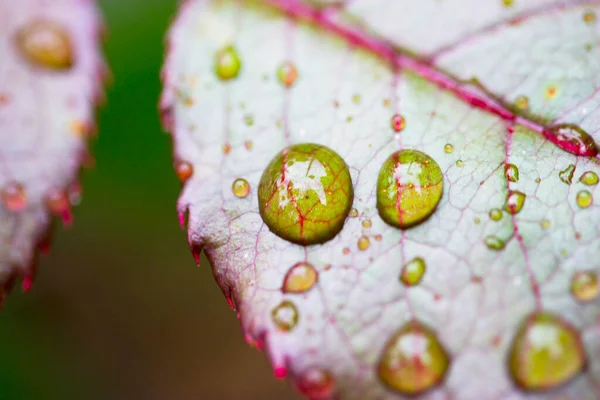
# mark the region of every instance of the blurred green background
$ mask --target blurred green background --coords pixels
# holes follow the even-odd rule
[[[275,380],[265,356],[245,344],[237,320],[214,281],[206,258],[197,269],[187,246],[185,233],[179,228],[175,206],[180,187],[172,169],[170,137],[162,132],[156,110],[160,90],[159,73],[163,57],[163,37],[176,9],[177,0],[100,0],[100,4],[109,33],[104,48],[115,80],[108,88],[108,102],[99,112],[99,136],[93,147],[97,164],[83,173],[83,203],[75,211],[75,226],[69,230],[55,229],[51,253],[41,257],[38,276],[30,293],[24,295],[16,289],[0,314],[0,399],[266,399],[294,399],[299,398],[287,383]]]

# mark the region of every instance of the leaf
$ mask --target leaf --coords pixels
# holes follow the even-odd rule
[[[23,289],[28,290],[32,282],[35,270],[34,252],[37,247],[45,249],[51,215],[58,215],[67,226],[71,222],[70,206],[79,202],[80,190],[77,178],[80,165],[87,157],[86,140],[94,129],[94,104],[102,98],[101,79],[106,72],[101,56],[98,42],[100,30],[99,19],[94,3],[90,0],[28,0],[22,1],[0,0],[0,220],[0,303],[18,277],[24,277]]]
[[[416,395],[429,399],[597,398],[600,394],[600,311],[597,280],[600,267],[600,211],[594,201],[600,194],[593,177],[600,172],[595,141],[600,141],[600,61],[598,3],[577,1],[410,1],[358,0],[345,2],[251,1],[189,1],[184,4],[170,32],[161,106],[167,129],[172,130],[177,173],[185,184],[177,205],[195,258],[203,248],[212,264],[215,279],[238,313],[248,343],[265,348],[278,378],[289,372],[299,390],[309,398],[370,399],[404,398]],[[298,143],[316,143],[334,150],[349,167],[352,187],[330,183],[324,171],[317,186],[301,186],[286,193],[281,183],[318,175],[308,166],[304,177],[291,172],[292,165],[270,161],[283,149]],[[285,211],[292,200],[302,216],[308,203],[319,209],[307,227],[317,230],[318,215],[327,215],[327,223],[344,207],[339,190],[354,200],[343,228],[325,243],[312,245],[287,210],[278,219],[267,213],[272,200]],[[398,150],[423,173],[391,169],[404,188],[397,207],[413,206],[413,221],[399,230],[404,215],[381,218],[376,197],[399,195],[378,176],[388,157]],[[317,151],[305,147],[288,149],[288,156],[301,163]],[[319,197],[319,186],[337,203],[327,208]],[[326,156],[317,164],[330,169],[335,156]],[[434,165],[439,165],[444,181],[437,181]],[[443,185],[439,204],[435,188]],[[400,169],[399,158],[389,164]]]

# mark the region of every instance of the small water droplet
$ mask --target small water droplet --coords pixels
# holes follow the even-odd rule
[[[394,131],[399,133],[400,132],[404,129],[406,125],[406,121],[404,117],[399,114],[394,114],[391,119],[391,126]]]
[[[587,208],[593,204],[593,199],[592,195],[589,191],[585,190],[582,190],[577,193],[576,197],[576,201],[577,205],[581,208]]]
[[[520,96],[517,96],[514,103],[515,107],[521,111],[523,111],[528,110],[529,106],[529,99],[528,97],[523,95],[518,95]]]
[[[222,150],[225,155],[228,155],[231,151],[232,147],[231,147],[230,143],[226,143],[222,145]]]
[[[72,218],[71,213],[71,204],[67,195],[66,191],[57,189],[50,190],[45,199],[46,206],[51,214],[61,217],[66,224],[70,223]]]
[[[424,260],[420,257],[416,257],[405,264],[402,268],[400,279],[405,285],[409,286],[413,286],[418,284],[422,280],[423,276],[426,271],[426,264]]]
[[[290,268],[285,277],[282,289],[284,293],[302,293],[308,291],[315,285],[318,280],[318,273],[311,263],[305,262],[299,262]]]
[[[503,214],[501,210],[497,208],[494,208],[489,211],[489,217],[494,221],[498,221],[502,219]]]
[[[547,219],[543,219],[540,224],[540,226],[544,229],[549,229],[551,226],[551,221]]]
[[[377,241],[381,241],[382,239],[382,235],[380,234],[376,234],[378,235],[375,235],[374,239]]]
[[[563,183],[571,185],[570,184],[572,183],[572,179],[575,171],[575,167],[574,164],[571,164],[568,166],[563,170],[559,172],[559,178]]]
[[[581,156],[589,156],[594,157],[599,153],[593,138],[586,132],[578,126],[570,124],[558,124],[544,131],[544,136],[564,150],[570,153]]]
[[[272,310],[272,317],[273,321],[277,327],[281,330],[286,332],[291,330],[297,325],[298,319],[298,314],[296,306],[291,301],[285,300]]]
[[[541,182],[541,178],[539,177],[538,176],[535,180],[535,183],[538,184]]]
[[[459,159],[459,160],[456,161],[455,165],[460,168],[464,166],[464,162],[463,161]]]
[[[358,215],[358,210],[356,208],[352,208],[350,211],[349,216],[353,218],[356,218]]]
[[[489,235],[484,238],[484,242],[488,249],[497,251],[502,250],[505,246],[505,242],[497,237],[493,235]]]
[[[586,9],[583,14],[583,21],[587,24],[592,24],[596,22],[597,18],[596,14],[593,10],[589,9]]]
[[[242,64],[236,49],[231,45],[227,45],[216,52],[214,60],[214,69],[219,79],[224,81],[233,79],[237,77],[240,71]]]
[[[369,228],[373,225],[372,224],[371,220],[367,219],[366,219],[361,222],[363,223],[361,223],[364,228]]]
[[[552,314],[545,312],[536,312],[526,317],[519,327],[509,350],[509,371],[516,384],[525,390],[531,391],[548,390],[563,384],[581,372],[586,362],[586,358],[580,336],[576,329],[567,322]]]
[[[513,164],[510,164],[510,163],[505,165],[505,175],[506,179],[510,182],[517,182],[519,179],[519,172],[518,167]]]
[[[277,76],[280,83],[287,88],[291,88],[297,80],[298,76],[298,72],[296,66],[291,62],[287,61],[280,65],[277,71]]]
[[[24,188],[21,184],[14,182],[10,182],[4,186],[0,192],[0,196],[2,200],[2,203],[6,209],[12,212],[17,212],[21,211],[25,208],[27,201],[27,196],[26,192]]]
[[[242,178],[237,178],[232,184],[232,191],[236,197],[240,198],[244,198],[249,194],[250,190],[250,185],[246,180]]]
[[[391,105],[391,100],[386,98],[386,99],[383,100],[383,106],[389,108]]]
[[[296,386],[302,395],[311,400],[326,400],[332,398],[335,388],[335,380],[329,371],[316,367],[309,367],[299,375],[295,382]]]
[[[244,123],[248,126],[252,126],[254,123],[254,119],[253,115],[249,114],[246,114],[244,117]]]
[[[348,255],[350,253],[350,249],[346,247],[345,249],[344,247],[342,252],[344,255]]]
[[[358,94],[354,94],[352,97],[352,99],[353,103],[358,104],[360,104],[361,98],[362,97]]]
[[[443,176],[439,165],[430,157],[426,154],[416,150],[402,150],[392,154],[384,163],[380,171],[377,184],[377,208],[382,219],[387,223],[401,229],[405,229],[423,222],[433,213],[442,197],[443,187]]]
[[[285,149],[274,157],[264,171],[261,177],[258,190],[259,209],[261,217],[272,232],[285,240],[304,245],[322,243],[331,239],[341,230],[350,211],[353,200],[353,188],[350,173],[344,160],[336,153],[327,147],[315,144],[296,144]]]
[[[23,57],[32,63],[38,66],[56,70],[63,70],[71,68],[74,63],[73,54],[74,52],[69,33],[65,27],[57,23],[43,20],[36,20],[20,28],[16,36],[17,47]]]
[[[444,149],[445,153],[449,154],[453,152],[454,148],[454,146],[452,144],[448,143],[444,146]]]
[[[175,171],[177,176],[181,182],[186,182],[193,174],[193,167],[189,162],[185,161],[181,161],[177,163],[175,167]]]
[[[248,151],[252,150],[253,146],[253,142],[251,140],[247,140],[244,142],[244,146]]]
[[[597,184],[599,180],[598,176],[595,172],[591,171],[586,171],[580,178],[580,182],[588,186],[592,186]]]
[[[366,236],[361,236],[358,241],[357,244],[358,248],[363,251],[369,248],[370,246],[370,241],[368,237]]]
[[[504,209],[506,211],[514,215],[520,212],[524,205],[526,199],[526,195],[519,191],[509,191]]]
[[[556,86],[552,85],[548,85],[546,88],[545,95],[546,99],[550,100],[556,97],[558,90]]]
[[[514,0],[502,0],[503,5],[508,8],[508,7],[512,7],[514,3]]]
[[[437,386],[443,381],[450,363],[450,358],[446,351],[439,341],[435,333],[425,325],[417,321],[410,321],[395,333],[389,340],[384,348],[378,364],[378,376],[387,387],[402,394],[411,395],[419,395]]]
[[[474,220],[474,224],[478,225],[479,223],[480,225],[481,219],[479,217],[475,217]]]

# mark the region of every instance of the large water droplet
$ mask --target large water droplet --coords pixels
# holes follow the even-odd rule
[[[454,146],[452,144],[448,143],[444,146],[444,149],[445,153],[449,154],[453,152],[454,148]]]
[[[586,358],[580,336],[576,329],[567,322],[552,314],[545,312],[536,312],[527,317],[521,324],[514,338],[509,351],[509,367],[510,373],[515,382],[523,389],[533,391],[546,390],[559,386],[575,376],[581,371],[585,364]]]
[[[501,210],[497,208],[496,208],[489,210],[489,217],[494,221],[498,221],[502,219],[503,214]]]
[[[443,176],[439,165],[430,157],[426,154],[415,150],[402,150],[392,154],[385,162],[380,171],[377,184],[377,207],[380,215],[385,222],[393,226],[403,229],[419,224],[432,214],[440,201],[443,190]]]
[[[305,262],[299,262],[290,268],[284,279],[282,290],[287,293],[302,293],[311,289],[316,283],[318,279],[318,273],[312,264]]]
[[[64,26],[54,22],[42,20],[36,20],[20,28],[16,36],[17,46],[22,56],[30,62],[36,65],[50,69],[59,70],[69,69],[74,64],[73,55],[74,52],[68,31]]]
[[[329,371],[316,367],[309,367],[299,375],[295,382],[297,387],[301,394],[311,400],[326,400],[331,398],[335,389],[335,380]]]
[[[236,197],[240,198],[244,198],[249,194],[250,190],[250,185],[246,180],[242,178],[237,178],[232,184],[232,191]]]
[[[443,380],[450,364],[450,358],[433,331],[418,321],[410,321],[394,334],[385,347],[378,364],[378,374],[383,383],[391,389],[406,395],[418,395],[440,384]]]
[[[408,262],[404,265],[401,272],[400,279],[405,285],[410,286],[417,285],[421,281],[426,270],[426,264],[424,260],[420,257],[416,257]]]
[[[227,45],[216,52],[214,60],[214,70],[220,80],[230,80],[236,78],[240,71],[242,63],[236,50],[232,45]]]
[[[27,201],[27,196],[26,192],[24,188],[21,184],[14,182],[10,182],[2,188],[0,193],[0,197],[5,208],[13,212],[17,212],[22,210],[25,208]]]
[[[593,199],[592,195],[589,191],[585,190],[582,190],[577,193],[576,197],[576,201],[577,205],[581,208],[587,208],[593,204]]]
[[[588,186],[592,186],[597,184],[599,180],[598,176],[595,172],[591,171],[587,171],[579,178],[580,182]]]
[[[277,327],[283,331],[289,331],[293,329],[296,325],[298,321],[298,314],[296,306],[291,301],[285,300],[272,310],[272,317],[273,321]]]
[[[282,238],[295,243],[306,245],[322,243],[331,239],[341,230],[348,215],[353,201],[353,190],[351,178],[347,165],[339,155],[327,147],[315,144],[297,144],[284,149],[271,161],[263,173],[258,188],[259,211],[264,221],[271,231]]]
[[[289,88],[293,86],[297,80],[298,74],[297,70],[294,64],[290,62],[285,62],[281,65],[280,65],[277,71],[278,80],[287,88]]]
[[[509,163],[505,165],[505,176],[508,181],[513,182],[517,182],[519,179],[519,171],[517,166]]]
[[[402,115],[398,114],[394,114],[391,119],[391,123],[392,129],[396,132],[400,132],[404,129],[406,125],[406,121],[404,117]]]
[[[546,137],[562,149],[570,153],[581,156],[596,156],[598,152],[594,139],[586,132],[578,126],[570,124],[558,124],[544,131],[544,136]]]
[[[508,212],[512,214],[516,214],[520,212],[523,206],[526,199],[526,195],[519,191],[509,191],[504,209]]]
[[[357,245],[358,249],[363,251],[368,249],[370,246],[370,239],[366,236],[361,236],[358,240]]]
[[[591,301],[597,298],[600,293],[600,286],[598,278],[598,274],[594,271],[579,271],[573,275],[571,282],[571,291],[573,295],[578,301],[585,302]]]
[[[575,166],[574,164],[570,164],[563,170],[559,172],[559,179],[564,183],[569,185],[572,183],[572,179],[575,171]]]

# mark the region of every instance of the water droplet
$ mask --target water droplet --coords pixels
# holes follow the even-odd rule
[[[236,50],[232,45],[227,45],[216,52],[214,60],[214,70],[220,80],[230,80],[236,78],[240,71],[242,63]]]
[[[296,325],[298,321],[298,314],[296,306],[290,301],[284,299],[277,307],[273,309],[272,313],[272,317],[273,321],[278,328],[283,331],[289,331],[293,329]]]
[[[348,255],[350,253],[350,249],[346,247],[345,249],[344,247],[342,252],[344,255]]]
[[[405,285],[410,286],[417,285],[421,281],[423,276],[426,271],[426,264],[424,260],[420,257],[416,257],[410,261],[405,264],[402,268],[400,279]]]
[[[541,182],[541,178],[539,177],[538,176],[535,180],[535,183],[538,184]]]
[[[563,170],[559,172],[559,178],[563,183],[571,185],[570,184],[572,183],[572,179],[575,171],[575,167],[574,164],[571,164],[568,166]]]
[[[361,236],[358,241],[357,244],[358,248],[363,251],[369,248],[370,244],[370,241],[368,237],[366,236]]]
[[[377,241],[381,241],[382,239],[382,235],[380,234],[378,234],[374,236],[374,239]]]
[[[353,218],[356,218],[358,215],[358,210],[356,208],[352,208],[350,211],[349,216]]]
[[[450,358],[434,332],[423,324],[417,321],[410,321],[395,333],[387,343],[378,362],[378,374],[383,383],[391,389],[406,395],[419,395],[440,384],[443,380],[450,364]]]
[[[580,336],[576,329],[567,322],[552,314],[545,312],[536,312],[527,317],[520,325],[514,338],[509,351],[509,371],[515,382],[523,389],[533,391],[546,390],[557,387],[577,375],[584,367],[586,358]]]
[[[302,395],[311,400],[326,400],[332,398],[335,388],[335,380],[329,371],[316,367],[310,367],[303,371],[298,377],[295,382],[296,386]]]
[[[485,245],[491,250],[495,250],[497,251],[502,250],[505,246],[505,242],[497,237],[492,235],[484,237],[484,241]]]
[[[460,168],[464,166],[464,162],[463,161],[459,159],[459,160],[456,161],[455,165]]]
[[[597,273],[593,271],[579,271],[573,275],[571,282],[571,291],[573,295],[578,301],[587,302],[596,299],[600,293],[600,286]]]
[[[505,165],[505,175],[506,179],[510,182],[517,182],[519,179],[519,172],[518,167],[513,164],[510,164],[510,163]]]
[[[58,216],[62,218],[65,224],[70,224],[72,221],[71,208],[71,204],[67,195],[66,191],[57,189],[51,189],[45,199],[46,206],[51,214]]]
[[[548,85],[546,88],[545,95],[546,99],[549,100],[555,98],[558,92],[558,90],[556,86],[552,85]]]
[[[514,2],[514,0],[502,0],[502,2],[505,7],[509,7],[513,6]]]
[[[222,150],[225,155],[228,155],[231,151],[231,147],[230,143],[226,143],[222,145]]]
[[[274,157],[262,174],[258,190],[259,210],[264,221],[271,231],[282,238],[295,243],[306,245],[322,243],[331,239],[341,230],[348,215],[353,201],[353,188],[350,174],[347,165],[339,155],[329,148],[315,144],[297,144],[287,148]]]
[[[382,220],[391,225],[403,229],[419,224],[430,216],[434,211],[442,197],[443,187],[443,176],[439,165],[430,157],[426,154],[416,150],[402,150],[392,154],[384,163],[380,171],[377,184],[377,207]]]
[[[16,36],[17,47],[23,57],[35,65],[56,70],[63,70],[71,68],[74,63],[73,54],[74,53],[69,33],[65,27],[57,23],[41,20],[36,20],[20,28]]]
[[[453,152],[454,148],[452,144],[447,143],[444,147],[444,149],[445,153],[449,154]]]
[[[526,199],[526,195],[519,191],[509,191],[504,209],[506,211],[514,215],[520,212],[523,206]]]
[[[287,88],[292,87],[295,83],[298,77],[298,72],[295,66],[292,62],[287,61],[280,65],[277,71],[277,76],[279,81]]]
[[[585,190],[582,190],[577,193],[576,197],[576,201],[577,205],[581,208],[587,208],[593,204],[593,199],[592,195],[589,191]]]
[[[389,108],[391,105],[391,100],[386,98],[386,99],[383,100],[383,106]]]
[[[580,178],[580,182],[588,186],[592,186],[597,184],[599,180],[598,176],[595,172],[591,171],[586,171]]]
[[[583,21],[587,24],[592,24],[596,22],[597,18],[596,14],[593,10],[589,9],[586,9],[583,14]]]
[[[540,226],[544,229],[549,229],[551,226],[551,221],[547,219],[543,219],[540,224]]]
[[[578,126],[570,124],[559,124],[544,131],[544,136],[564,150],[570,153],[581,156],[589,156],[593,157],[597,155],[598,151],[593,138],[586,132]]]
[[[244,198],[249,194],[250,190],[250,185],[246,180],[242,178],[237,178],[232,184],[232,191],[236,197],[240,198]]]
[[[369,228],[373,225],[372,224],[371,220],[367,219],[366,219],[361,222],[363,223],[361,223],[364,228]]]
[[[478,225],[479,223],[480,225],[481,219],[479,217],[475,217],[474,220],[474,224]]]
[[[392,129],[396,132],[400,132],[404,129],[406,125],[406,121],[404,117],[399,114],[394,114],[391,119],[391,125]]]
[[[502,219],[503,214],[501,210],[497,208],[496,208],[489,210],[489,217],[494,221],[498,221]]]
[[[27,196],[26,192],[24,188],[21,184],[14,182],[10,182],[4,186],[0,192],[0,196],[2,200],[2,203],[6,209],[12,212],[17,212],[21,211],[25,208],[27,201]]]
[[[248,151],[252,150],[253,146],[253,142],[251,140],[247,140],[244,142],[244,146]]]
[[[353,103],[358,104],[360,104],[361,98],[362,97],[358,94],[354,94],[352,97],[352,99]]]
[[[248,126],[252,126],[254,123],[254,119],[253,115],[249,114],[246,114],[244,117],[244,123]]]
[[[521,111],[526,111],[529,107],[529,101],[528,97],[523,95],[518,95],[520,96],[517,96],[514,103],[515,107]]]
[[[175,171],[177,176],[181,182],[186,182],[193,174],[193,167],[189,162],[185,161],[182,161],[177,163],[175,167]]]
[[[318,279],[318,273],[311,263],[305,262],[299,262],[290,268],[284,279],[282,290],[287,293],[302,293],[308,291],[314,286]]]

